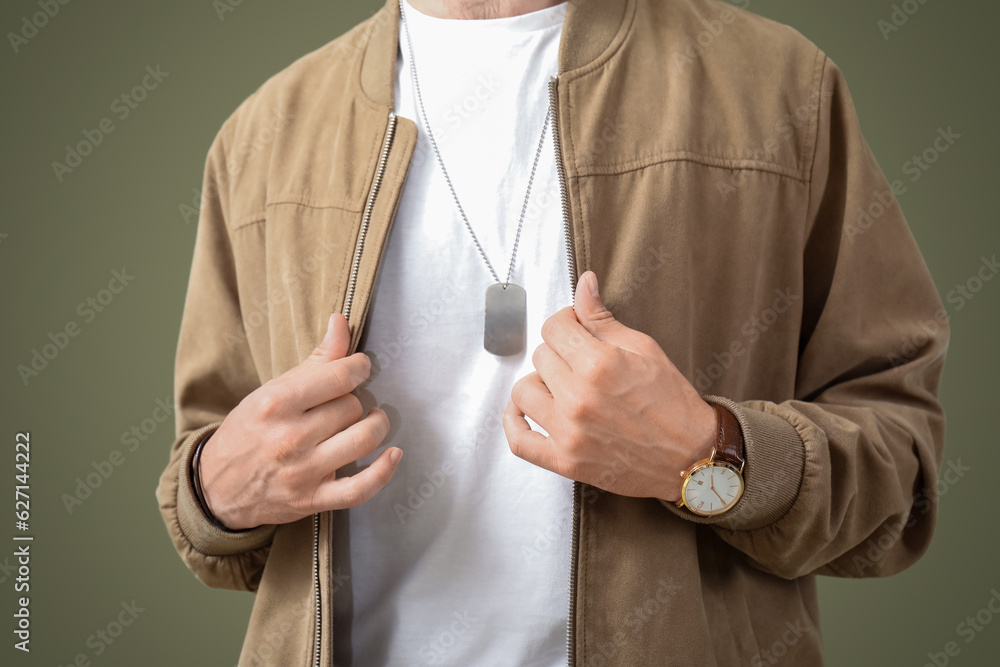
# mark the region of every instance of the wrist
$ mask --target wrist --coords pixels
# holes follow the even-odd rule
[[[677,502],[681,496],[681,482],[678,478],[678,473],[682,481],[686,472],[710,457],[717,440],[719,422],[717,414],[712,405],[699,397],[694,406],[688,411],[686,423],[687,437],[684,441],[683,450],[676,453],[672,468],[664,470],[663,493],[655,497],[673,503]]]
[[[196,446],[191,459],[190,475],[193,491],[199,506],[207,519],[215,526],[220,529],[230,532],[238,532],[237,530],[229,527],[213,513],[207,501],[201,475],[201,459],[204,448],[214,432],[207,433]]]
[[[682,470],[687,470],[692,466],[710,457],[718,441],[719,428],[720,424],[719,417],[714,406],[703,399],[699,399],[700,404],[692,420],[692,433],[691,446],[689,450],[690,454]]]

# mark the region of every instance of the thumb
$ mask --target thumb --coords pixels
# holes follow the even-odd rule
[[[600,296],[596,274],[592,271],[586,271],[579,278],[574,297],[574,309],[578,320],[590,334],[601,340],[614,343],[622,343],[629,329],[619,322],[604,304]]]
[[[329,318],[324,336],[322,340],[309,357],[309,361],[321,362],[330,361],[345,357],[349,348],[351,336],[349,326],[345,317],[339,313],[333,313]]]

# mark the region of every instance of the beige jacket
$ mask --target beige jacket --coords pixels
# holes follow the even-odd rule
[[[590,268],[600,277],[604,301],[622,323],[651,335],[700,392],[736,412],[746,442],[746,494],[732,512],[706,520],[658,500],[622,497],[576,483],[569,644],[571,665],[709,665],[822,664],[815,576],[886,576],[912,565],[928,547],[937,514],[934,486],[942,460],[944,417],[936,396],[948,338],[946,313],[890,187],[866,143],[843,74],[820,49],[790,28],[716,0],[571,0],[564,24],[557,81],[551,86],[562,198],[574,274]],[[398,25],[397,0],[391,0],[373,17],[269,79],[223,125],[208,154],[200,218],[176,357],[177,437],[156,493],[170,535],[184,562],[209,586],[257,592],[240,665],[331,665],[330,594],[341,578],[331,570],[330,513],[234,533],[209,524],[193,495],[188,470],[192,450],[249,392],[305,360],[322,337],[330,311],[345,312],[358,347],[377,269],[417,140],[416,122],[391,114]]]

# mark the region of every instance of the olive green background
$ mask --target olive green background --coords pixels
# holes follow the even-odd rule
[[[208,589],[186,569],[167,537],[153,493],[174,435],[172,417],[130,453],[120,436],[153,416],[157,398],[168,402],[172,392],[172,366],[196,226],[181,215],[180,204],[192,204],[212,137],[230,112],[268,77],[372,14],[380,1],[244,0],[220,16],[212,0],[155,3],[118,0],[70,1],[15,54],[7,39],[0,47],[3,105],[3,213],[0,229],[2,292],[0,499],[0,558],[1,663],[5,665],[68,665],[82,652],[96,665],[235,665],[252,602],[251,594]],[[909,187],[900,202],[943,297],[975,275],[982,259],[1000,251],[997,217],[997,29],[1000,13],[995,3],[928,0],[886,40],[876,23],[893,13],[890,1],[751,0],[749,9],[795,27],[823,48],[846,73],[868,142],[890,180],[902,178]],[[944,491],[935,542],[917,566],[889,579],[821,579],[823,636],[829,665],[922,665],[953,640],[961,651],[949,665],[996,665],[1000,651],[1000,620],[982,628],[968,644],[956,626],[986,607],[993,589],[1000,590],[996,383],[999,280],[987,282],[961,309],[948,305],[954,332],[941,393],[949,417],[945,458],[970,468]],[[13,649],[13,516],[14,436],[24,430],[31,432],[31,578],[32,650],[29,656]],[[60,183],[50,165],[107,116],[116,128]],[[26,387],[16,370],[71,320],[82,330]],[[950,127],[962,137],[914,184],[903,171],[904,163],[933,145],[938,129]],[[62,498],[117,448],[125,460],[70,514]],[[147,65],[170,73],[124,121],[112,113],[112,101],[142,81]],[[123,267],[136,278],[89,323],[76,306],[106,287],[112,271]],[[132,600],[144,611],[99,655],[89,638]],[[23,17],[39,11],[36,0],[5,0],[0,15],[2,32],[20,31]]]

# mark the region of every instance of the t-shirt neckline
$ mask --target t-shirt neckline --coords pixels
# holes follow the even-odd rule
[[[545,29],[560,25],[563,21],[569,0],[564,0],[558,4],[528,13],[515,16],[489,19],[448,19],[435,17],[422,13],[411,5],[407,0],[402,0],[407,21],[435,30],[446,31],[486,33],[497,32],[531,32]]]

